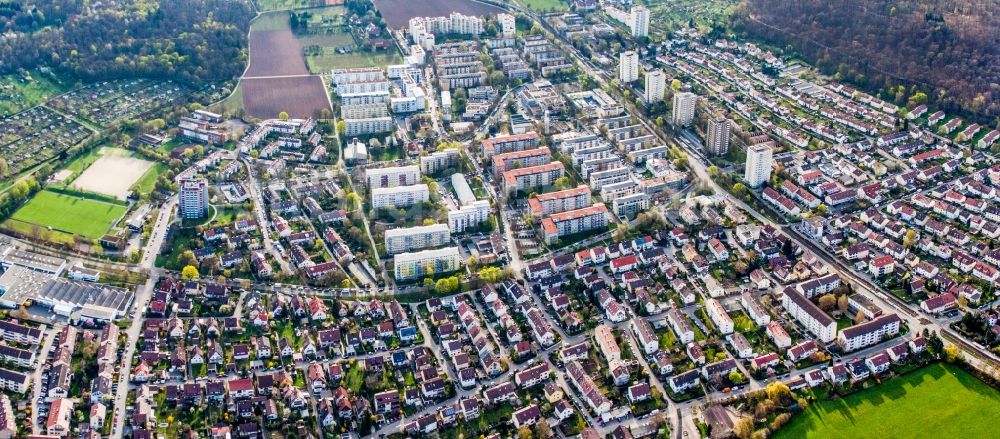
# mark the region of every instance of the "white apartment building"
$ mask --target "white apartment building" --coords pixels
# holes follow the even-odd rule
[[[600,190],[606,185],[627,181],[631,180],[631,173],[629,169],[623,166],[614,168],[590,173],[589,176],[589,185],[592,190]]]
[[[386,77],[382,69],[378,67],[365,67],[360,68],[335,69],[331,71],[331,79],[333,84],[337,85],[355,82],[366,82],[382,80]]]
[[[392,229],[386,230],[384,236],[386,251],[389,255],[442,246],[450,242],[451,237],[448,225],[444,224],[435,224],[431,225]]]
[[[359,119],[344,119],[345,125],[345,136],[349,137],[370,134],[389,132],[393,130],[393,121],[392,117],[382,117]]]
[[[637,193],[640,189],[639,184],[632,180],[627,180],[620,182],[611,184],[603,185],[600,192],[601,197],[604,202],[613,202],[616,198],[631,195]]]
[[[468,228],[476,227],[489,220],[491,210],[489,201],[483,200],[478,200],[470,204],[466,205],[457,210],[450,210],[448,214],[449,227],[453,233],[462,233]]]
[[[850,352],[879,343],[886,337],[893,336],[899,332],[900,320],[896,314],[888,314],[879,317],[873,320],[846,328],[842,331],[837,338],[838,345],[846,352]]]
[[[363,104],[343,105],[341,107],[341,118],[346,120],[355,119],[368,119],[379,118],[389,116],[389,109],[385,103],[372,102],[374,103]]]
[[[574,234],[607,227],[609,220],[608,212],[605,204],[597,204],[592,206],[565,212],[557,213],[543,219],[541,225],[546,243],[551,244],[555,242],[561,237]]]
[[[792,288],[785,288],[782,300],[782,305],[791,316],[797,320],[819,339],[824,343],[832,342],[837,336],[837,326],[836,322],[817,306],[797,291]]]
[[[730,121],[726,118],[720,116],[708,121],[706,144],[707,153],[718,156],[727,154],[729,148],[730,138]]]
[[[461,265],[461,258],[458,247],[447,247],[440,249],[398,254],[394,258],[394,266],[395,280],[400,281],[413,280],[422,276],[446,273],[458,270]]]
[[[652,70],[645,73],[645,84],[644,97],[647,103],[655,103],[663,100],[665,94],[666,82],[666,76],[662,70]]]
[[[399,186],[416,185],[420,179],[420,168],[414,164],[405,166],[378,168],[370,168],[365,170],[366,183],[370,189],[379,188],[387,188]]]
[[[637,193],[629,195],[614,198],[612,202],[612,210],[614,214],[620,217],[632,217],[645,210],[649,209],[651,202],[649,195],[645,193]]]
[[[460,155],[458,149],[448,149],[444,150],[439,150],[431,154],[420,157],[420,167],[422,174],[427,175],[433,174],[457,165],[459,161]]]
[[[676,127],[689,127],[692,123],[694,119],[697,99],[696,95],[690,92],[678,92],[673,94],[672,111],[672,124]]]
[[[684,315],[676,308],[670,308],[667,312],[667,320],[674,332],[678,340],[685,345],[694,341],[694,333],[690,323]]]
[[[713,298],[705,299],[705,310],[719,331],[723,334],[729,334],[733,332],[734,328],[734,323],[721,303],[717,300]]]
[[[513,38],[516,33],[516,23],[514,15],[501,13],[502,14],[497,14],[497,19],[500,25],[500,30],[502,38]]]
[[[649,11],[645,6],[633,6],[630,11],[629,18],[629,26],[631,30],[631,35],[634,37],[647,37],[649,33],[649,22],[650,18]]]
[[[388,188],[376,188],[372,189],[371,200],[372,208],[379,209],[377,208],[393,207],[400,208],[415,205],[429,200],[429,189],[427,185],[422,183],[414,185],[399,186]]]
[[[545,193],[529,198],[528,203],[529,208],[532,214],[542,217],[557,213],[579,209],[590,206],[592,203],[591,193],[589,187],[585,185],[581,185],[575,188],[554,192]]]
[[[745,166],[745,179],[750,187],[759,187],[770,180],[772,170],[773,152],[772,148],[766,144],[753,145],[748,148]]]
[[[468,182],[464,175],[460,173],[454,173],[451,177],[452,187],[461,206],[469,205],[475,202],[477,199]]]
[[[208,182],[202,178],[184,178],[179,181],[179,209],[180,215],[184,218],[199,218],[203,217],[207,214],[209,203]]]
[[[625,51],[620,54],[619,75],[619,82],[623,83],[629,83],[638,80],[639,74],[639,57],[636,51]]]

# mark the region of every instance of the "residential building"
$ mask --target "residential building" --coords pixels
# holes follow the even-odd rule
[[[492,166],[494,175],[501,175],[509,169],[530,167],[542,165],[551,162],[551,153],[548,147],[538,147],[540,148],[529,149],[498,154],[492,157]]]
[[[769,181],[772,172],[773,152],[772,147],[765,143],[750,146],[747,149],[747,154],[745,166],[745,180],[750,187],[756,188]]]
[[[401,186],[382,188],[373,188],[371,191],[371,202],[372,208],[376,209],[390,207],[401,208],[425,202],[429,200],[429,187],[425,184],[422,183],[405,186]]]
[[[367,184],[370,190],[377,188],[390,188],[400,186],[406,186],[418,184],[420,180],[420,168],[416,165],[379,168],[369,168],[365,170],[365,176]]]
[[[432,225],[403,228],[389,229],[385,231],[384,236],[386,253],[390,255],[424,249],[442,246],[450,242],[451,238],[450,233],[449,226],[445,224],[432,224]]]
[[[620,217],[627,217],[632,218],[642,211],[649,209],[651,202],[649,195],[645,193],[636,193],[615,198],[612,202],[612,210],[614,214]]]
[[[179,209],[180,215],[184,218],[199,218],[203,217],[207,214],[209,203],[208,182],[203,178],[182,178],[179,182]]]
[[[560,237],[600,229],[607,228],[609,220],[608,213],[606,206],[603,203],[571,211],[563,212],[555,214],[543,219],[541,225],[546,243],[551,244],[557,241]]]
[[[837,326],[836,322],[817,306],[793,288],[789,287],[784,290],[784,294],[782,300],[782,304],[788,313],[797,320],[824,343],[832,342],[837,336]]]
[[[542,217],[557,213],[579,209],[590,206],[592,203],[591,191],[587,185],[581,185],[575,188],[559,191],[540,194],[528,199],[528,205],[532,214]]]
[[[895,314],[887,314],[866,322],[843,329],[837,338],[838,345],[846,352],[850,352],[879,343],[884,339],[893,336],[899,332],[900,324],[900,318]]]
[[[482,153],[483,157],[490,158],[494,155],[503,153],[536,148],[540,145],[540,137],[538,133],[532,131],[527,133],[501,136],[485,139],[481,142]]]
[[[630,11],[629,18],[629,25],[632,36],[637,38],[642,37],[647,37],[649,34],[649,26],[650,14],[648,9],[643,6],[633,6]]]
[[[512,194],[517,191],[525,191],[535,188],[553,185],[555,181],[563,176],[565,172],[565,168],[562,162],[558,161],[532,167],[513,169],[503,173],[503,185],[504,189],[507,194]]]
[[[431,154],[420,157],[420,168],[423,175],[431,175],[446,169],[454,167],[458,165],[460,158],[459,149],[446,149],[444,150],[439,150]]]
[[[483,200],[478,200],[469,205],[463,205],[459,210],[449,210],[448,215],[448,225],[453,233],[462,233],[468,228],[474,228],[485,222],[490,220],[491,207],[489,201]]]
[[[497,14],[497,20],[500,25],[500,33],[501,37],[506,38],[513,38],[516,33],[516,26],[515,17],[510,14],[500,13],[502,14]]]
[[[636,51],[623,51],[619,57],[619,81],[623,84],[630,83],[638,80],[639,70],[639,57]]]
[[[730,121],[722,116],[720,116],[708,121],[706,141],[706,153],[717,156],[725,155],[728,151],[730,142]]]
[[[694,119],[697,100],[697,96],[690,92],[677,92],[673,94],[672,111],[672,124],[676,127],[690,127]]]
[[[734,329],[734,323],[721,303],[717,300],[713,298],[708,298],[705,302],[705,309],[708,315],[719,331],[724,335],[732,333]]]
[[[666,85],[666,76],[663,71],[656,69],[658,70],[647,71],[645,74],[645,86],[644,93],[645,101],[650,104],[664,100]]]
[[[416,279],[422,276],[451,272],[460,269],[461,258],[458,247],[447,247],[440,249],[398,254],[394,256],[395,274],[395,279],[399,281]]]

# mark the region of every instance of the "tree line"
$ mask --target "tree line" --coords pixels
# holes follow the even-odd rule
[[[996,48],[996,37],[1000,35],[999,0],[974,1],[970,0],[745,0],[732,14],[732,22],[735,29],[783,48],[784,55],[800,56],[826,73],[901,105],[922,99],[947,112],[959,112],[991,125],[1000,114],[1000,52]]]
[[[47,66],[77,78],[90,81],[137,77],[157,78],[197,83],[229,79],[240,75],[246,63],[249,22],[254,15],[250,4],[245,1],[217,0],[181,0],[161,1],[150,6],[148,2],[129,0],[115,0],[80,6],[69,0],[46,0],[37,2],[5,2],[0,5],[0,28],[9,32],[0,42],[0,73],[11,73],[23,68]]]

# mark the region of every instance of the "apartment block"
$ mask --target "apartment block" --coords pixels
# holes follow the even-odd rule
[[[676,127],[690,127],[694,119],[697,97],[695,94],[688,92],[678,92],[673,94],[672,111],[672,124]]]
[[[768,144],[764,143],[750,146],[747,150],[747,156],[745,166],[745,179],[750,187],[759,187],[764,183],[769,181],[772,170],[773,152],[771,147]]]
[[[492,157],[493,175],[500,175],[507,170],[516,167],[520,168],[537,166],[551,162],[551,151],[546,147],[537,148],[498,154]]]
[[[371,199],[372,207],[376,209],[380,208],[393,207],[400,208],[415,205],[429,200],[429,187],[422,183],[417,185],[400,186],[389,188],[376,188],[372,190]]]
[[[624,84],[638,80],[639,68],[639,59],[638,54],[634,51],[625,51],[620,54],[619,59],[619,81]]]
[[[504,190],[507,194],[511,194],[519,190],[524,191],[534,188],[551,185],[559,178],[563,177],[565,170],[564,165],[560,162],[553,162],[542,165],[510,170],[503,173],[503,182]]]
[[[493,155],[536,148],[540,145],[540,137],[538,133],[532,131],[520,134],[501,136],[485,139],[481,142],[482,155],[487,158],[491,158]]]
[[[592,205],[592,199],[589,187],[585,185],[581,185],[575,188],[560,191],[541,194],[529,198],[528,202],[529,208],[533,215],[537,215],[541,217],[563,212],[580,209]]]
[[[451,237],[448,225],[444,224],[433,224],[433,225],[404,228],[390,229],[385,231],[384,235],[385,245],[385,250],[389,255],[442,246],[450,242]]]
[[[645,193],[637,193],[614,198],[612,202],[612,210],[614,214],[620,217],[627,217],[631,218],[643,211],[649,209],[651,202],[649,195]]]
[[[462,206],[459,210],[450,210],[448,214],[449,227],[453,233],[462,233],[468,228],[474,228],[489,220],[491,210],[490,203],[485,200],[477,200],[470,204]]]
[[[782,300],[782,305],[791,316],[797,320],[819,339],[824,343],[832,342],[837,336],[837,326],[836,322],[817,306],[804,296],[794,289],[789,287],[784,290],[784,294]]]
[[[867,322],[852,326],[841,331],[837,339],[838,344],[846,353],[879,343],[885,338],[893,336],[899,332],[900,324],[900,318],[895,314],[883,315]]]
[[[593,230],[607,228],[609,221],[608,212],[605,204],[599,204],[580,209],[554,214],[543,219],[541,224],[545,242],[551,244],[557,241],[561,237]]]
[[[405,166],[380,168],[370,168],[365,170],[365,175],[367,184],[370,189],[379,188],[389,188],[399,186],[416,185],[420,180],[420,168],[414,164]]]
[[[435,174],[440,171],[457,166],[460,159],[459,149],[447,149],[437,151],[428,155],[420,156],[420,167],[422,174],[427,175]]]
[[[416,279],[422,276],[452,272],[460,269],[461,259],[458,247],[448,247],[440,249],[398,254],[394,256],[395,275],[396,281],[403,281]]]

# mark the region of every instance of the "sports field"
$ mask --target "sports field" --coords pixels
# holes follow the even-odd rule
[[[804,413],[796,414],[785,427],[775,432],[772,437],[777,439],[822,438],[968,438],[993,436],[992,420],[1000,410],[1000,393],[957,367],[943,364],[934,364],[918,371],[882,383],[874,387],[835,401],[820,401],[812,403]]]
[[[127,207],[123,204],[113,203],[71,196],[47,190],[43,190],[37,194],[29,201],[12,215],[11,220],[4,225],[16,230],[22,229],[18,224],[29,223],[91,238],[100,238],[109,228],[113,222],[125,213]]]

